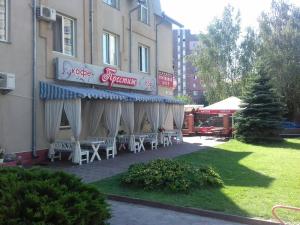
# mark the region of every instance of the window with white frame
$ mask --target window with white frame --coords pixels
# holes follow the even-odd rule
[[[196,96],[198,95],[198,91],[193,91],[193,95]]]
[[[149,24],[149,7],[148,0],[144,0],[144,3],[140,5],[139,12],[139,19],[140,21],[145,23],[148,24]]]
[[[139,45],[138,50],[139,66],[139,71],[141,72],[148,73],[149,71],[149,47],[143,46],[144,45]]]
[[[103,35],[103,63],[106,64],[111,65],[118,66],[118,60],[119,44],[119,40],[118,36],[108,32],[104,32]]]
[[[0,0],[0,40],[3,41],[7,41],[8,37],[8,0]]]
[[[115,8],[119,8],[119,0],[103,0],[103,2]]]
[[[74,19],[58,14],[57,14],[55,23],[53,23],[53,50],[67,55],[74,56],[75,56],[75,23]]]

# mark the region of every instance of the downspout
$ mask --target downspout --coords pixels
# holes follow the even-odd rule
[[[132,20],[131,16],[134,11],[138,9],[139,9],[140,5],[137,6],[129,11],[129,71],[131,74],[132,70]]]
[[[36,0],[32,0],[32,13],[33,27],[33,31],[32,35],[33,35],[32,43],[33,45],[32,50],[33,56],[32,61],[33,59],[32,68],[33,72],[32,85],[32,156],[33,158],[37,158],[36,149],[36,72],[37,48],[37,37],[36,39],[37,30],[36,25],[37,27],[37,21],[36,14],[37,4]]]
[[[158,95],[158,26],[162,24],[164,20],[164,17],[160,22],[156,24],[156,37],[155,41],[156,40],[155,46],[156,58],[155,56],[156,64],[155,62],[156,70],[155,68],[156,74],[156,95]]]
[[[89,18],[90,34],[89,36],[90,40],[90,54],[91,64],[93,64],[93,50],[94,42],[93,38],[94,34],[94,23],[93,25],[94,21],[94,2],[95,1],[91,0],[89,2],[90,5],[89,6],[90,10],[89,15],[90,20]]]

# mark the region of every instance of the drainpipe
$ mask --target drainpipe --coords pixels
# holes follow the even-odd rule
[[[134,11],[138,9],[139,9],[140,5],[140,2],[139,5],[129,11],[129,71],[131,74],[132,70],[132,62],[131,64],[132,58],[132,20],[131,16]]]
[[[155,68],[156,73],[156,95],[158,95],[158,26],[162,24],[164,21],[164,17],[160,22],[156,24],[156,37],[155,41],[156,39],[155,47],[156,51],[155,49],[156,55],[155,59],[156,61],[155,63],[156,69]]]
[[[89,11],[89,16],[90,36],[89,34],[90,42],[90,50],[91,64],[93,64],[93,50],[94,42],[93,38],[94,34],[94,23],[93,25],[94,19],[94,2],[95,1],[91,0],[89,2],[90,13]]]
[[[33,29],[32,33],[33,37],[32,42],[33,47],[32,48],[33,57],[32,60],[33,60],[32,65],[33,76],[32,81],[32,156],[33,158],[37,158],[36,149],[36,74],[37,48],[37,37],[36,39],[37,30],[36,25],[37,27],[37,20],[36,16],[37,2],[36,0],[32,0],[32,13]]]

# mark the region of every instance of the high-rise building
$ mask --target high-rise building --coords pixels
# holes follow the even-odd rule
[[[195,74],[197,73],[196,68],[192,64],[192,63],[187,60],[187,56],[192,54],[192,53],[196,48],[198,44],[198,38],[196,34],[191,34],[190,30],[186,29],[177,29],[173,31],[173,53],[174,73],[177,80],[177,86],[175,90],[175,95],[187,95],[191,97],[195,104],[199,104],[203,103],[203,91],[199,77]]]

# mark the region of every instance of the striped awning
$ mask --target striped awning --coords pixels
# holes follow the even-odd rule
[[[174,98],[154,95],[149,95],[138,93],[134,93],[118,91],[104,90],[97,89],[93,88],[87,88],[70,86],[60,85],[52,83],[44,82],[40,81],[40,98],[44,100],[61,100],[81,98],[95,99],[112,100],[120,101],[143,102],[152,102],[174,104],[183,104],[182,102]]]
[[[71,99],[82,98],[95,99],[112,100],[125,101],[128,99],[124,96],[123,96],[105,91],[106,90],[102,90],[90,88],[84,88],[80,87],[68,86],[59,85],[51,83],[44,82],[40,82],[40,98],[46,100],[56,100],[54,99],[61,100]]]
[[[109,92],[121,95],[121,96],[125,96],[127,97],[129,101],[138,102],[146,102],[159,103],[163,103],[165,102],[163,97],[162,96],[150,95],[143,94],[139,93],[126,92],[118,91],[110,91],[109,89],[108,93]]]

